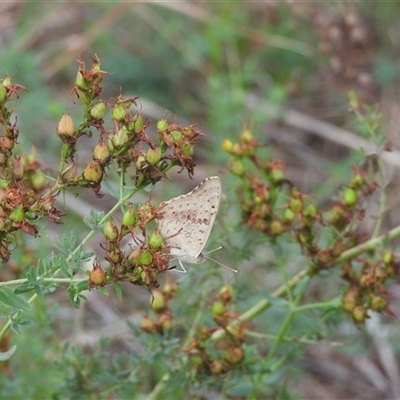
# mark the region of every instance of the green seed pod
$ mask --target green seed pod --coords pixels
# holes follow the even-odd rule
[[[134,122],[134,132],[136,133],[140,133],[143,129],[143,120],[141,115],[137,115],[137,116]]]
[[[137,224],[139,218],[137,213],[136,212],[133,208],[129,208],[123,215],[122,220],[122,225],[125,227],[135,227]]]
[[[75,84],[79,89],[84,90],[88,89],[88,85],[86,83],[84,78],[83,77],[82,73],[79,71],[78,70],[75,82]]]
[[[140,265],[141,264],[145,266],[151,265],[153,261],[153,257],[151,253],[149,251],[145,250],[143,250],[140,255],[139,258]]]
[[[101,181],[103,174],[103,172],[101,166],[97,161],[93,161],[87,165],[82,175],[85,180],[93,183]]]
[[[278,235],[282,233],[284,230],[284,228],[282,224],[279,220],[273,220],[270,225],[270,229],[272,234],[274,235]]]
[[[306,207],[303,214],[305,215],[303,216],[315,216],[317,214],[317,210],[314,204],[313,203],[309,203]]]
[[[89,112],[90,116],[95,120],[99,120],[103,118],[105,114],[106,109],[106,105],[104,101],[99,101],[91,106]]]
[[[38,192],[42,190],[46,187],[46,177],[41,173],[34,173],[31,177],[30,179],[33,189]]]
[[[224,304],[223,303],[219,301],[215,301],[212,305],[211,310],[211,312],[215,315],[219,316],[225,313],[226,309]]]
[[[367,310],[362,306],[356,306],[353,311],[353,318],[358,322],[364,322],[367,317]]]
[[[376,296],[372,294],[370,295],[371,299],[371,310],[380,312],[386,308],[388,304],[387,300],[380,296]]]
[[[288,208],[284,211],[283,218],[285,221],[292,221],[294,219],[295,215],[291,209]]]
[[[118,229],[114,221],[110,220],[106,222],[103,228],[103,233],[105,238],[110,241],[115,240],[118,236]]]
[[[130,141],[129,136],[127,131],[125,128],[121,128],[111,139],[113,146],[117,149],[121,148],[122,147]]]
[[[175,131],[171,131],[170,134],[169,134],[173,142],[177,143],[178,142],[181,140],[182,136],[181,132],[174,130]]]
[[[277,183],[281,182],[284,178],[284,175],[282,170],[280,169],[273,169],[271,172],[271,178],[273,182]]]
[[[161,313],[166,309],[167,303],[163,293],[159,290],[153,290],[150,297],[150,303],[151,307],[155,312],[160,313]]]
[[[24,213],[23,208],[21,205],[17,205],[19,206],[16,206],[9,216],[9,219],[15,223],[20,223],[22,222],[24,218]]]
[[[253,140],[254,138],[251,132],[247,129],[243,131],[240,136],[240,140],[246,144]]]
[[[234,175],[239,176],[243,176],[245,170],[244,166],[242,162],[238,160],[234,160],[231,165],[231,170]]]
[[[93,159],[101,164],[105,164],[109,160],[111,156],[111,152],[108,146],[105,142],[101,141],[95,146],[93,153]]]
[[[11,79],[11,77],[7,77],[3,80],[2,85],[6,88],[8,88],[12,86]]]
[[[126,108],[124,104],[117,104],[113,107],[112,112],[112,118],[117,121],[122,122],[125,120],[127,113],[127,112]]]
[[[149,149],[146,155],[147,162],[151,165],[155,165],[160,161],[161,157],[161,150],[158,146],[156,149]]]
[[[189,143],[183,143],[182,148],[182,153],[184,157],[191,157],[193,154],[193,146]]]
[[[157,122],[156,126],[159,131],[164,132],[165,132],[168,127],[168,123],[166,119],[162,119],[158,121]]]
[[[7,95],[7,91],[4,85],[0,85],[0,103],[4,101],[5,100]]]
[[[161,234],[157,231],[155,231],[148,239],[148,243],[151,248],[158,249],[162,248],[164,240]]]
[[[346,188],[343,194],[343,200],[346,205],[351,206],[355,205],[357,201],[357,193],[354,189],[350,188]]]

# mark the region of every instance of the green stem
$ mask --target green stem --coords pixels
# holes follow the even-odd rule
[[[46,282],[65,283],[78,283],[85,279],[83,278],[77,278],[73,279],[69,278],[42,278],[42,281]],[[26,277],[22,279],[18,279],[9,281],[1,282],[0,283],[0,287],[5,286],[9,286],[22,284],[27,282],[27,281]]]
[[[130,198],[140,190],[135,188],[133,191],[118,200],[118,201],[111,209],[101,220],[99,223],[101,225],[105,223],[111,216],[124,202]],[[97,231],[93,230],[89,232],[89,233],[76,248],[67,258],[66,261],[69,262],[71,261],[73,255],[77,253],[89,242],[96,232]],[[11,320],[10,317],[0,332],[0,340],[2,340],[4,336],[11,326]],[[31,303],[38,297],[35,293],[27,302]],[[61,268],[60,268],[53,272],[54,276],[60,272],[61,272]],[[13,318],[17,318],[20,314],[21,316],[22,311],[18,311]],[[26,282],[28,280],[24,280],[22,283]],[[53,280],[56,278],[48,278]],[[68,280],[70,283],[71,279]]]
[[[203,297],[202,301],[198,308],[198,311],[194,320],[191,328],[186,338],[183,348],[187,346],[192,338],[194,337],[196,327],[197,327],[201,320],[202,310],[206,301],[206,297]],[[163,392],[166,385],[170,378],[170,374],[166,373],[153,389],[149,395],[147,396],[147,400],[152,400],[157,399],[158,395]],[[184,356],[180,365],[181,367],[186,365],[188,358],[187,356]]]

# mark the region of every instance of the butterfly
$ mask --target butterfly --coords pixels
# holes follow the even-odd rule
[[[159,230],[170,249],[170,254],[174,259],[178,260],[184,272],[186,271],[181,262],[190,263],[201,263],[205,258],[202,251],[208,239],[215,221],[219,207],[221,195],[221,184],[218,176],[214,176],[205,179],[189,193],[174,198],[168,201],[161,203],[159,207],[160,211],[156,214],[156,218]]]

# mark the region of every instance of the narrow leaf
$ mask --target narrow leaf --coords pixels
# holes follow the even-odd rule
[[[10,306],[23,310],[31,310],[31,307],[29,303],[21,296],[15,294],[10,288],[5,287],[0,289],[0,302],[2,302]]]

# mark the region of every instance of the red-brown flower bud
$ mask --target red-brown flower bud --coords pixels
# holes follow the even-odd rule
[[[106,282],[106,278],[104,270],[99,266],[94,266],[90,274],[89,282],[89,286],[104,286]]]
[[[69,113],[65,114],[64,113],[58,125],[57,130],[58,135],[62,138],[72,137],[75,136],[76,132],[73,120]]]

